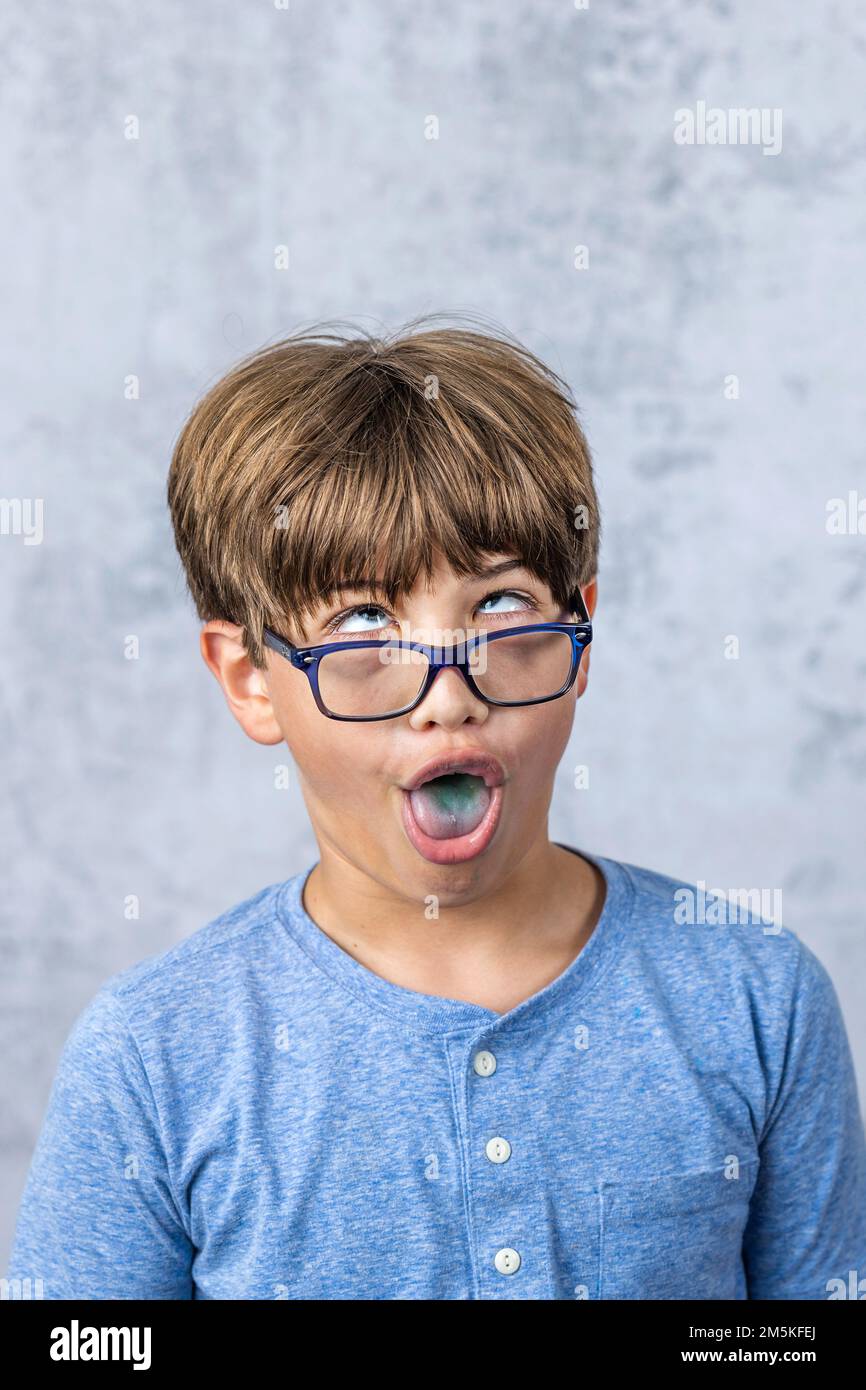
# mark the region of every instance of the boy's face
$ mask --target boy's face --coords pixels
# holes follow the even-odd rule
[[[587,684],[590,650],[584,651],[575,684],[565,696],[539,704],[510,708],[491,707],[475,696],[456,668],[440,671],[423,701],[410,713],[381,721],[353,723],[326,718],[317,708],[307,676],[268,648],[266,671],[253,668],[243,649],[239,627],[214,621],[204,626],[200,642],[204,659],[222,685],[232,712],[250,737],[267,745],[285,741],[294,759],[322,861],[334,856],[398,894],[417,902],[432,892],[446,905],[493,891],[531,850],[547,843],[547,819],[555,772],[569,739],[576,702]],[[373,602],[368,590],[345,590],[317,609],[302,631],[307,645],[366,637],[416,639],[448,646],[483,630],[492,632],[536,622],[574,620],[556,605],[547,586],[511,556],[496,553],[478,561],[487,568],[514,561],[496,574],[462,579],[440,556],[428,588],[422,575],[409,596],[391,611]],[[423,767],[441,755],[492,755],[499,767],[450,777],[420,793],[406,791]],[[596,580],[581,589],[591,616],[596,602]]]

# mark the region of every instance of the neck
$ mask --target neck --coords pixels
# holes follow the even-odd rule
[[[605,894],[604,878],[590,861],[551,842],[543,835],[490,892],[447,907],[405,897],[396,887],[372,878],[329,846],[320,845],[321,857],[306,881],[303,906],[317,925],[360,964],[397,985],[423,993],[473,1002],[504,1013],[560,975],[585,945],[601,915]]]

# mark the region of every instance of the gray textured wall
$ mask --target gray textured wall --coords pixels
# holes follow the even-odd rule
[[[3,10],[2,179],[7,208],[2,233],[3,496],[43,499],[43,543],[0,535],[5,761],[2,958],[2,1256],[61,1045],[74,1016],[112,972],[170,945],[246,895],[305,866],[317,852],[297,790],[273,790],[277,751],[246,742],[200,659],[163,501],[171,443],[192,400],[238,356],[315,318],[353,316],[392,326],[421,311],[480,310],[511,329],[572,382],[595,455],[605,524],[592,678],[555,793],[552,837],[716,886],[781,888],[785,919],[828,964],[846,1013],[861,1085],[866,1088],[864,849],[866,535],[827,533],[827,500],[866,488],[862,334],[866,219],[862,122],[866,13],[852,4],[617,2],[398,3],[394,0],[291,0],[290,8],[195,1],[59,6],[35,0]],[[674,111],[699,104],[783,111],[783,147],[675,143]],[[591,790],[574,790],[573,767],[589,763]],[[140,920],[124,919],[125,895],[140,895]],[[139,636],[140,660],[123,659],[126,635]],[[289,271],[273,268],[277,245],[289,246]],[[140,378],[140,399],[124,399],[126,377]],[[588,246],[589,267],[575,269],[575,246]],[[739,637],[740,659],[726,659],[727,636]],[[440,118],[439,139],[424,138],[429,115]]]

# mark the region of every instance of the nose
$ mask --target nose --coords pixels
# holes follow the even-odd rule
[[[423,700],[408,716],[411,726],[416,729],[421,729],[433,723],[448,729],[458,728],[469,719],[476,723],[485,723],[491,708],[471,690],[463,672],[457,666],[448,666],[438,671]]]

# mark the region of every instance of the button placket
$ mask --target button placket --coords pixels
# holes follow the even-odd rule
[[[499,1274],[506,1277],[515,1274],[521,1266],[521,1256],[519,1251],[508,1245],[497,1250],[493,1257],[493,1266]],[[505,1164],[512,1156],[512,1147],[508,1139],[501,1135],[495,1135],[486,1141],[485,1154],[490,1162],[497,1165]],[[472,1059],[473,1071],[481,1078],[489,1078],[497,1069],[497,1058],[489,1049],[482,1049],[475,1053]]]

